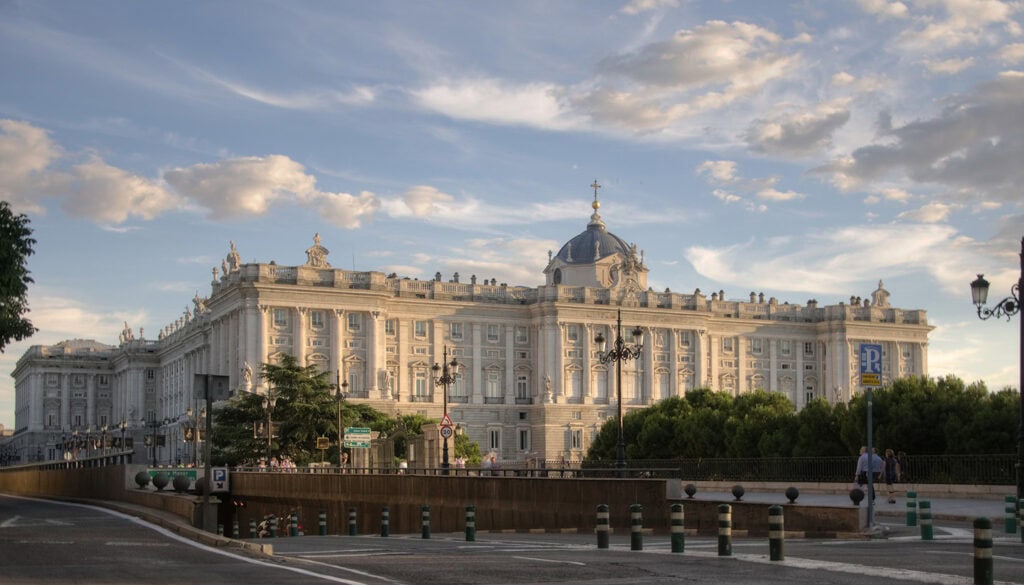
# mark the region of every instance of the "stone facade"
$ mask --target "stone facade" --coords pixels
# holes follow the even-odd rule
[[[783,393],[799,408],[815,397],[844,402],[859,390],[857,353],[862,342],[883,345],[883,384],[902,376],[927,375],[928,324],[925,311],[893,308],[881,281],[869,300],[858,297],[833,305],[783,303],[753,292],[741,300],[728,299],[723,291],[683,293],[650,289],[643,252],[605,230],[596,196],[588,228],[550,256],[543,285],[531,287],[454,276],[423,281],[375,272],[358,272],[332,268],[317,233],[304,265],[282,267],[274,262],[242,264],[233,242],[219,272],[214,267],[209,298],[196,295],[190,309],[151,340],[136,338],[127,323],[116,347],[82,340],[29,348],[16,366],[16,434],[11,440],[18,461],[61,458],[57,445],[70,430],[116,426],[122,419],[137,441],[152,430],[146,421],[159,420],[169,445],[157,448],[157,462],[170,463],[182,458],[180,439],[187,409],[196,407],[191,385],[195,374],[227,375],[235,392],[267,392],[258,365],[287,354],[348,380],[351,401],[367,403],[388,413],[420,413],[440,419],[444,401],[442,388],[434,384],[431,366],[442,361],[445,348],[463,365],[458,379],[448,390],[449,416],[487,452],[503,460],[579,461],[602,424],[617,415],[615,363],[602,364],[594,339],[599,334],[614,341],[617,316],[621,315],[624,335],[638,326],[644,346],[639,359],[622,362],[622,407],[626,412],[701,386],[736,395],[760,389]]]

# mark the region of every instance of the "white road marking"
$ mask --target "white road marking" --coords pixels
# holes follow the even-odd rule
[[[71,526],[71,523],[50,519],[25,519],[23,520],[21,516],[14,516],[0,523],[0,528],[30,527],[41,526]]]
[[[512,558],[523,560],[539,562],[543,562],[559,564],[569,564],[579,566],[586,566],[586,563],[574,561],[569,561],[546,559],[540,558],[526,557],[516,556]]]

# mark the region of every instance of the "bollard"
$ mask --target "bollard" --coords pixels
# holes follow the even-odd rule
[[[428,539],[431,537],[430,530],[430,505],[423,505],[421,509],[422,515],[422,539]]]
[[[471,542],[475,541],[476,528],[475,523],[475,505],[467,505],[465,508],[465,539],[467,542]]]
[[[327,536],[327,514],[325,510],[321,510],[319,513],[318,523],[319,525],[319,536]]]
[[[350,507],[348,513],[348,536],[357,536],[357,512],[355,507]],[[387,535],[382,534],[383,537]]]
[[[270,534],[271,538],[276,538],[278,535],[278,520],[276,515],[272,515],[270,519]]]
[[[609,549],[609,508],[607,504],[602,504],[597,506],[596,524],[597,544],[599,549]]]
[[[680,553],[684,552],[685,546],[684,519],[684,508],[682,504],[673,504],[671,507],[670,517],[671,529],[671,552],[676,553]]]
[[[232,526],[232,537],[237,539],[241,537],[239,523],[238,519],[234,519]]]
[[[932,515],[930,505],[930,501],[926,500],[921,500],[920,505],[920,523],[922,540],[933,540],[933,536]]]
[[[631,550],[636,551],[643,550],[642,519],[642,506],[639,504],[634,504],[630,506],[631,534]]]
[[[1017,524],[1016,517],[1017,513],[1016,506],[1016,497],[1013,495],[1008,495],[1004,497],[1005,507],[1005,514],[1004,529],[1007,534],[1015,534],[1017,531]]]
[[[731,556],[731,529],[732,525],[731,518],[731,506],[728,504],[720,504],[718,507],[718,524],[719,528],[718,535],[718,556]]]
[[[388,537],[390,532],[389,525],[389,510],[387,506],[382,507],[381,520],[381,537]]]
[[[298,536],[298,512],[292,512],[290,516],[289,535],[293,537]]]
[[[985,516],[974,519],[974,559],[973,572],[975,585],[993,585],[994,579],[992,525],[991,520]]]
[[[780,561],[784,560],[784,518],[782,506],[777,505],[769,506],[768,513],[769,545],[771,561]]]
[[[222,536],[224,535],[224,525],[218,522],[217,527],[217,535]]]
[[[257,524],[255,519],[250,519],[249,524],[249,538],[254,538],[258,537],[257,528]]]
[[[906,527],[913,527],[917,526],[917,515],[916,492],[908,491],[906,494],[906,504],[907,508],[906,513]]]

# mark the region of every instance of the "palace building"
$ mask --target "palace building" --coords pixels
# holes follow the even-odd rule
[[[435,384],[432,366],[454,356],[462,368],[447,393],[448,412],[453,422],[499,460],[580,460],[605,420],[617,417],[618,395],[626,412],[701,386],[736,395],[759,390],[783,393],[799,409],[815,398],[844,402],[859,390],[858,348],[862,342],[883,345],[883,384],[902,376],[927,375],[928,325],[925,311],[893,308],[882,284],[867,298],[821,306],[814,300],[795,305],[753,292],[739,300],[726,297],[724,291],[683,293],[650,289],[644,253],[606,229],[595,190],[592,215],[584,230],[550,255],[539,286],[518,286],[456,275],[425,280],[333,268],[318,233],[302,264],[242,263],[233,241],[220,269],[214,268],[209,297],[194,296],[191,308],[151,340],[126,325],[116,346],[78,339],[29,349],[16,365],[16,432],[5,447],[10,462],[60,459],[67,436],[75,432],[121,436],[121,424],[137,446],[158,424],[169,440],[157,448],[157,463],[174,463],[190,455],[181,448],[189,410],[199,411],[191,385],[196,374],[226,375],[236,392],[265,393],[258,366],[288,353],[327,372],[337,372],[349,383],[348,401],[366,403],[387,413],[421,413],[440,420],[443,407],[442,387]],[[616,385],[615,362],[602,363],[595,337],[615,341],[619,315],[624,336],[639,327],[640,358],[622,362],[621,388]]]

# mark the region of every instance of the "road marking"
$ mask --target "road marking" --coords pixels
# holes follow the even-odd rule
[[[125,546],[130,547],[169,547],[171,543],[157,543],[133,541],[108,541],[103,544],[110,546],[114,546],[121,547]]]
[[[963,552],[933,551],[924,551],[929,554],[953,555],[968,556],[973,557],[974,553]],[[1024,559],[1002,556],[993,556],[990,558],[1018,563],[1024,563]]]
[[[58,520],[46,519],[24,519],[23,521],[21,516],[14,516],[0,523],[0,528],[6,528],[46,526],[70,526],[74,524]]]
[[[557,564],[569,564],[579,566],[586,566],[586,563],[574,561],[567,561],[537,558],[530,557],[514,556],[515,559],[531,561],[552,563]]]

